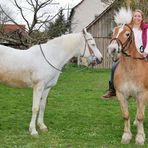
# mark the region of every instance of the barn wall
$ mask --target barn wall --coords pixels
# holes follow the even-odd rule
[[[114,11],[110,8],[108,11],[103,14],[102,15],[97,21],[90,26],[88,27],[88,31],[92,34],[96,41],[97,45],[97,46],[100,50],[102,54],[104,59],[102,64],[101,64],[97,67],[107,68],[111,68],[112,64],[113,63],[111,58],[107,53],[107,46],[108,46],[111,39],[111,37],[112,31],[115,25],[113,19],[113,17]]]

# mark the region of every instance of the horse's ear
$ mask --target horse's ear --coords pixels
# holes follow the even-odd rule
[[[86,28],[85,28],[82,30],[85,35],[87,32]]]

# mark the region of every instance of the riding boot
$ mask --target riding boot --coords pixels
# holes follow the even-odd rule
[[[104,99],[108,99],[114,96],[116,96],[116,92],[113,84],[110,80],[109,82],[109,90],[101,97]]]

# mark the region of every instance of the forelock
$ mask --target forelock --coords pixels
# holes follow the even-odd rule
[[[114,16],[114,20],[117,25],[122,24],[129,24],[131,22],[132,18],[132,12],[130,8],[127,9],[122,7],[123,8],[121,8],[117,11],[116,11]]]

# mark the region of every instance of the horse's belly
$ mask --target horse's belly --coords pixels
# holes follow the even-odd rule
[[[32,84],[31,83],[30,76],[28,76],[28,73],[18,72],[14,72],[8,71],[10,72],[0,72],[0,83],[1,83],[14,87],[21,87],[19,88],[27,87],[31,87]]]

